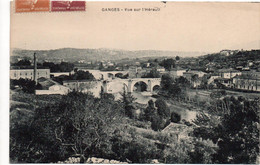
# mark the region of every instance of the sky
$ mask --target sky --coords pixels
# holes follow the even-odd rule
[[[151,50],[189,51],[216,52],[225,49],[260,49],[260,3],[198,3],[192,2],[188,3],[172,2],[163,3],[159,2],[87,2],[85,12],[53,12],[31,13],[16,13],[11,10],[11,48],[17,48],[37,50],[43,50],[63,48],[67,47],[74,48],[102,48],[132,50]],[[102,11],[102,8],[118,8],[122,9],[129,8],[152,8],[157,6],[161,11],[147,12],[132,12],[134,11],[106,12]]]

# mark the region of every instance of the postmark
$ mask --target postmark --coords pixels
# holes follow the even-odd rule
[[[55,1],[51,1],[51,11],[85,11],[86,9],[86,2],[84,1],[59,1],[53,0]]]
[[[49,11],[50,7],[50,0],[15,0],[15,11],[18,12],[40,12]]]

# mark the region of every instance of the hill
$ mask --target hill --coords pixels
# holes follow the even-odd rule
[[[199,57],[199,62],[200,66],[205,66],[210,63],[213,63],[214,66],[219,69],[222,68],[236,68],[239,66],[245,67],[248,66],[249,62],[253,62],[253,64],[249,67],[252,69],[258,69],[260,66],[260,50],[250,50],[246,51],[240,50],[242,51],[233,51],[233,53],[229,55],[226,55],[222,53],[218,53],[210,54],[203,56]]]
[[[161,56],[169,57],[182,56],[180,57],[197,56],[204,54],[206,53],[198,52],[188,52],[170,51],[148,50],[128,51],[128,50],[106,49],[88,49],[66,48],[61,48],[63,49],[45,50],[35,50],[15,49],[11,50],[11,59],[17,57],[23,57],[21,58],[27,57],[32,58],[35,51],[38,56],[38,60],[40,61],[44,60],[57,61],[65,60],[64,61],[72,62],[80,60],[90,61],[111,60],[109,61],[119,60],[127,58],[132,59],[136,58],[149,57],[163,57]]]

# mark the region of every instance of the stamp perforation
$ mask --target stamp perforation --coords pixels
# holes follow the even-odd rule
[[[48,5],[48,12],[47,10],[45,11],[34,11],[36,10],[28,11],[21,11],[17,12],[17,6],[16,2],[19,0],[13,0],[13,3],[12,1],[11,6],[13,13],[18,14],[26,14],[24,13],[28,14],[33,13],[33,14],[37,13],[41,14],[44,13],[53,13],[51,12],[58,13],[69,13],[73,12],[74,13],[79,13],[77,12],[81,13],[86,12],[87,4],[86,6],[86,1],[84,0],[45,0],[49,2]],[[84,9],[78,10],[59,10],[61,11],[57,10],[53,11],[52,8],[53,1],[54,2],[58,2],[56,1],[73,2],[84,2]],[[31,1],[33,0],[29,0],[27,1]]]

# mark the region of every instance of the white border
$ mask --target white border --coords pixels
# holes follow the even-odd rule
[[[0,55],[0,114],[1,112],[0,119],[0,165],[9,164],[9,75],[10,53],[10,0],[0,0]],[[254,1],[246,0],[195,0],[185,1],[187,2],[242,2],[260,2],[260,0],[252,0]],[[108,1],[106,0],[86,0],[89,1]],[[161,1],[159,0],[139,0],[142,1]],[[175,0],[175,2],[183,2],[183,0]],[[137,1],[135,0],[127,0],[130,1]],[[121,1],[119,0],[112,0],[115,1]]]
[[[9,55],[10,45],[10,1],[8,0],[1,0],[0,3],[0,114],[0,163],[1,165],[8,164],[9,164],[9,88],[9,66],[10,60],[9,62],[10,53]]]

